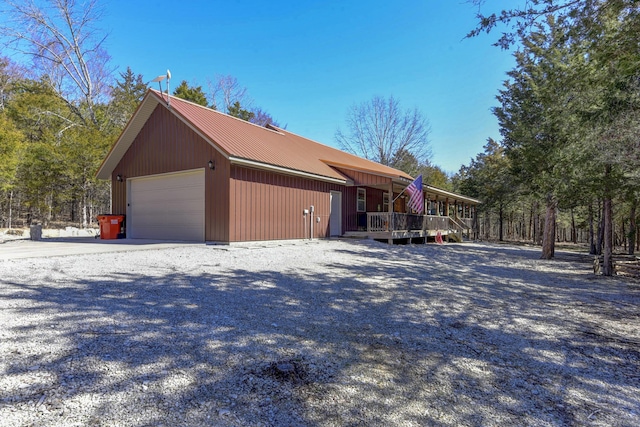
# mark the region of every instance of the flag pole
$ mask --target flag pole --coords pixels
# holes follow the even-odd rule
[[[393,204],[405,191],[406,190],[406,186],[398,195],[398,196],[395,197],[391,203]]]
[[[404,193],[411,183],[415,182],[415,180],[414,180],[403,189],[398,195],[398,196],[395,197],[391,203],[393,204],[400,196]],[[422,191],[423,189],[421,188],[420,190]]]
[[[422,179],[422,173],[412,182],[405,188],[406,192],[410,195],[407,205],[411,210],[416,211],[421,215],[424,211],[424,189]]]

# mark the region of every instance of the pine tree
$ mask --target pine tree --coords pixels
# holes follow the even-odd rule
[[[201,86],[197,86],[193,87],[188,84],[186,80],[183,80],[178,87],[174,90],[173,95],[177,97],[206,107],[208,104],[207,99],[203,91]]]

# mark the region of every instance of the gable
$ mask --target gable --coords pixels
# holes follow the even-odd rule
[[[165,108],[158,105],[146,121],[119,162],[118,170],[122,170],[128,177],[134,170],[136,175],[147,175],[199,168],[204,168],[209,160],[215,155],[215,151],[210,144]]]

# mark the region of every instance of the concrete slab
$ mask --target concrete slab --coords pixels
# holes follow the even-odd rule
[[[182,242],[174,242],[140,239],[125,239],[103,240],[90,237],[70,237],[68,238],[53,238],[34,241],[22,239],[18,240],[10,240],[0,244],[0,260],[64,256],[104,253],[162,249],[189,245],[194,246],[204,246],[204,243]]]

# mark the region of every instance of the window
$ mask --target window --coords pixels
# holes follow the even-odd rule
[[[383,203],[382,212],[388,212],[389,210],[389,193],[384,193],[383,196]]]
[[[357,191],[357,212],[366,212],[366,190],[363,188],[358,188]]]

